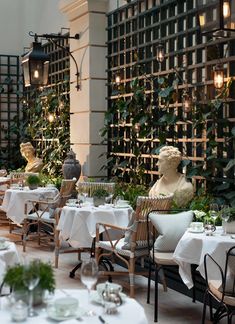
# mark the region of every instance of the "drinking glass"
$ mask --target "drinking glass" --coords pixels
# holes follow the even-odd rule
[[[217,218],[218,214],[219,208],[217,203],[213,203],[211,204],[210,205],[210,216],[213,220],[215,226],[215,222]]]
[[[88,306],[90,303],[90,293],[91,289],[96,283],[98,279],[98,266],[96,260],[93,258],[89,258],[91,259],[87,259],[82,262],[81,271],[81,280],[82,282],[86,287],[88,291]],[[89,316],[91,316],[95,315],[94,311],[90,310],[89,310],[85,313]]]
[[[230,217],[229,206],[227,205],[223,205],[221,209],[221,217],[224,222],[224,229],[222,234],[220,235],[226,236],[227,234],[227,223]]]
[[[23,268],[23,279],[24,285],[28,288],[29,294],[29,302],[28,315],[29,317],[33,317],[38,315],[33,308],[33,292],[37,285],[38,285],[40,278],[40,260],[38,259],[34,259],[30,261],[26,261]]]

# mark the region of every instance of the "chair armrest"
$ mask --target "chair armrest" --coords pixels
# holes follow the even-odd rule
[[[128,230],[128,227],[121,227],[116,225],[105,223],[96,223],[96,228],[100,228],[98,227],[101,226],[108,228],[107,227],[111,229],[115,229],[117,230],[124,231]]]

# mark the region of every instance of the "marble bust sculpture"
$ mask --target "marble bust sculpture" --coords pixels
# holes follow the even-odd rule
[[[25,143],[21,143],[20,146],[20,151],[22,155],[27,161],[28,162],[25,168],[25,172],[40,172],[43,166],[43,163],[41,159],[35,156],[35,150],[31,143],[29,142]]]
[[[158,163],[157,162],[159,174],[163,176],[156,182],[150,190],[149,195],[150,197],[154,197],[162,194],[165,195],[172,193],[174,194],[174,199],[178,207],[182,207],[186,206],[189,201],[193,198],[193,186],[191,182],[187,181],[184,175],[178,172],[177,168],[182,158],[182,155],[178,148],[171,146],[165,146],[160,149]]]

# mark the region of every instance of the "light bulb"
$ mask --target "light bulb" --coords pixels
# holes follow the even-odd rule
[[[163,44],[159,43],[161,44],[158,44],[156,51],[156,58],[158,62],[163,62],[164,60],[165,55],[164,52],[164,48]]]
[[[223,87],[224,81],[224,73],[222,65],[219,65],[219,64],[215,66],[214,71],[214,80],[213,80],[215,88],[217,89],[221,89]]]
[[[34,72],[34,78],[39,78],[39,72],[40,71],[36,70]]]
[[[229,1],[224,1],[223,6],[223,17],[226,18],[230,17],[230,5]]]
[[[205,25],[205,14],[200,14],[199,17],[199,21],[200,27],[206,26]]]
[[[51,124],[53,122],[55,118],[53,114],[48,114],[48,120]]]
[[[120,85],[121,81],[121,77],[120,74],[116,74],[115,79],[115,83],[118,85]]]

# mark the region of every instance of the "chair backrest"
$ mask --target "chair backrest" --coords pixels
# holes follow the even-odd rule
[[[75,188],[75,185],[77,181],[76,179],[63,179],[61,184],[60,193],[60,200],[58,208],[59,207],[63,207],[65,204],[68,198],[70,198]]]
[[[141,241],[145,241],[149,240],[149,235],[153,235],[153,233],[155,230],[152,224],[148,221],[147,217],[150,212],[154,210],[155,211],[163,212],[171,209],[171,207],[173,200],[173,194],[166,196],[150,197],[146,196],[139,196],[137,199],[137,205],[135,213],[135,222],[137,223],[136,240]]]
[[[220,264],[209,254],[205,254],[204,260],[205,276],[207,286],[210,290],[211,285],[217,289],[222,293],[222,300],[225,294],[235,298],[235,245],[226,252],[226,257],[225,266]]]
[[[89,194],[88,195],[88,197],[92,197],[95,190],[100,189],[100,188],[105,189],[108,193],[112,194],[114,192],[115,184],[116,183],[100,182],[78,182],[77,185],[77,189],[80,194],[85,193]]]

